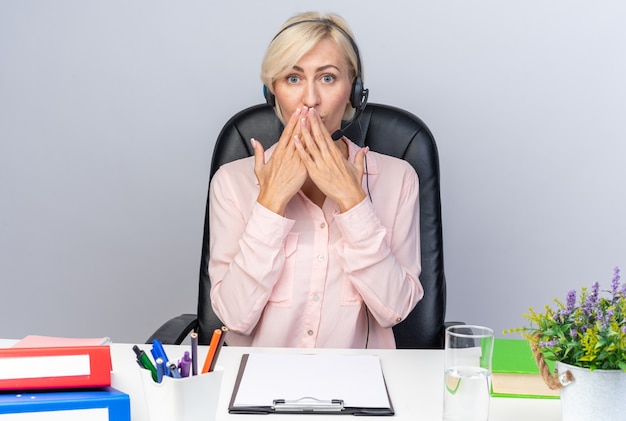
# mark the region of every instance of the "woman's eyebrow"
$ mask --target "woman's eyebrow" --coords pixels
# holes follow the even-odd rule
[[[316,72],[319,72],[327,70],[330,68],[333,68],[337,70],[337,71],[341,71],[339,67],[335,65],[331,64],[326,65],[322,66],[321,66],[316,69]],[[291,68],[299,72],[304,72],[304,69],[301,67],[297,65],[295,65]]]

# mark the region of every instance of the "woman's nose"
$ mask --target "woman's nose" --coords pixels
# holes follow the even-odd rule
[[[320,104],[320,98],[319,91],[315,83],[309,83],[306,87],[303,96],[303,104],[309,108],[314,108]]]

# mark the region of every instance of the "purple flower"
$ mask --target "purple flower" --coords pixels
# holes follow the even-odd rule
[[[596,282],[592,285],[592,290],[590,294],[588,295],[584,304],[584,311],[587,316],[591,315],[596,304],[598,299],[599,288],[599,284],[600,283]]]
[[[557,346],[558,344],[558,340],[556,339],[551,339],[553,340],[545,341],[539,341],[539,347],[542,348],[553,348]]]
[[[619,267],[615,267],[614,270],[614,275],[612,279],[612,291],[614,299],[617,298],[618,294],[622,295],[626,295],[626,284],[622,286],[620,290],[620,271]]]
[[[562,323],[571,315],[575,308],[576,304],[576,290],[571,290],[567,292],[566,303],[566,308],[556,311],[553,316],[553,320],[558,323]]]
[[[611,289],[613,293],[613,298],[616,295],[619,288],[619,282],[620,278],[619,273],[619,267],[616,266],[613,270],[613,279],[611,282]]]
[[[571,290],[567,292],[566,302],[566,306],[568,313],[570,313],[574,310],[576,303],[576,292],[575,290]]]
[[[613,309],[609,309],[604,316],[602,323],[603,330],[604,329],[608,329],[610,325],[611,319],[612,319],[614,315],[614,311]]]

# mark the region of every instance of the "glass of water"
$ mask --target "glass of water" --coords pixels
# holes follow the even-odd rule
[[[491,382],[491,369],[494,339],[493,329],[487,327],[472,325],[455,325],[447,328],[445,334],[444,402],[443,415],[443,421],[488,421],[489,413]]]

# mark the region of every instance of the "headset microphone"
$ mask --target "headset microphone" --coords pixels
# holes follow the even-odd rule
[[[340,129],[339,129],[334,132],[333,132],[331,136],[334,141],[336,141],[342,138],[344,135],[343,131]]]
[[[344,135],[344,131],[348,129],[355,121],[357,121],[360,115],[366,106],[368,98],[369,90],[364,88],[362,91],[362,97],[360,101],[360,104],[356,110],[355,114],[348,124],[344,127],[335,131],[331,134],[331,138],[335,141],[341,139]]]

